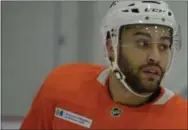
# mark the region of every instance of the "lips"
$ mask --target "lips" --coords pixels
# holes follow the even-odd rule
[[[143,69],[143,72],[147,74],[150,74],[160,76],[161,74],[161,72],[159,68],[157,67],[156,67],[150,66],[152,67],[147,67]]]

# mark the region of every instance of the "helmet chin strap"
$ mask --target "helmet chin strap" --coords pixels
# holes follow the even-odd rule
[[[117,49],[117,45],[115,45],[113,46],[114,52],[114,56],[115,58],[113,62],[111,62],[110,68],[115,74],[118,80],[119,78],[120,81],[127,90],[133,94],[139,97],[148,97],[152,95],[154,93],[140,94],[138,93],[133,90],[125,81],[126,77],[125,76],[120,69],[117,63],[119,62],[117,62],[118,60]]]

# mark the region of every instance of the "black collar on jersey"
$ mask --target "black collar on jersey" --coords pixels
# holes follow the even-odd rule
[[[146,102],[136,105],[131,105],[119,103],[120,104],[125,105],[129,107],[139,107],[146,104],[151,103],[153,101],[160,95],[161,91],[161,87],[157,87],[159,88],[150,96]],[[112,100],[113,98],[112,94],[109,88],[109,85],[108,87],[108,91],[111,98]]]

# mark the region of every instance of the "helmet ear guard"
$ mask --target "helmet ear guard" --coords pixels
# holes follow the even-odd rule
[[[177,52],[179,52],[182,48],[182,43],[181,38],[182,40],[181,35],[181,26],[179,24],[175,27],[177,28],[173,31],[175,31],[173,37],[173,43]]]

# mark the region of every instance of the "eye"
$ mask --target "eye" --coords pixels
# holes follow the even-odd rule
[[[141,39],[136,41],[138,47],[143,48],[148,48],[149,46],[149,41],[144,39]]]
[[[162,51],[166,51],[170,49],[170,45],[165,44],[161,44],[160,47],[161,52]]]

